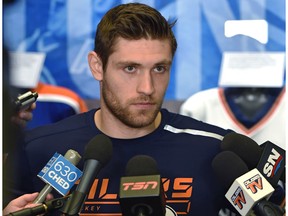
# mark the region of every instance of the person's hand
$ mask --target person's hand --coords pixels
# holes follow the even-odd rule
[[[15,116],[12,116],[11,121],[15,124],[19,125],[20,127],[25,128],[28,121],[32,120],[33,116],[32,110],[36,109],[36,103],[34,102],[28,109],[19,111]]]
[[[3,211],[3,215],[6,215],[13,212],[18,211],[24,208],[29,208],[34,207],[40,204],[33,204],[32,202],[35,200],[39,193],[37,192],[34,193],[30,194],[25,194],[13,200],[5,207]],[[50,200],[54,198],[53,197],[52,194],[48,194],[46,198],[46,200]]]

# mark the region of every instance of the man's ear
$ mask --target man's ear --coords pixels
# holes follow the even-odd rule
[[[103,78],[103,71],[102,62],[100,58],[95,51],[90,51],[88,55],[88,61],[89,67],[93,76],[96,80],[101,81]]]

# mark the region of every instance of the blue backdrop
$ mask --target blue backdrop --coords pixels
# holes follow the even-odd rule
[[[170,84],[165,99],[182,100],[198,91],[217,86],[222,56],[223,51],[285,51],[285,0],[160,0],[146,0],[141,2],[151,5],[160,11],[167,19],[178,20],[174,30],[179,46],[173,64]],[[106,0],[19,0],[14,4],[4,8],[3,14],[4,24],[4,42],[9,45],[10,50],[45,52],[47,54],[44,67],[40,78],[44,82],[71,88],[86,99],[99,98],[99,91],[98,82],[95,81],[90,73],[87,62],[87,53],[93,49],[93,43],[96,26],[103,15],[109,8],[121,3],[133,2],[134,1]],[[268,23],[268,43],[264,45],[253,39],[240,35],[230,38],[224,37],[224,21],[229,20],[237,20],[239,19],[247,20],[252,19],[265,19]]]

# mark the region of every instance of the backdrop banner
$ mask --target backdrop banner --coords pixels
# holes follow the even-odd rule
[[[155,0],[147,0],[142,2],[151,5],[160,11],[167,19],[172,21],[177,20],[174,30],[179,45],[172,67],[170,84],[166,96],[166,100],[183,100],[196,92],[213,87],[217,87],[223,52],[244,51],[260,52],[265,51],[285,51],[285,0],[251,0],[247,1],[235,0],[167,0],[163,1]],[[43,82],[70,88],[76,92],[85,99],[99,98],[99,89],[98,82],[94,80],[89,70],[87,62],[88,51],[93,50],[95,30],[100,19],[108,9],[121,3],[133,2],[134,1],[114,0],[105,1],[95,0],[47,0],[43,1],[35,0],[22,0],[5,7],[3,12],[4,30],[3,36],[5,45],[12,51],[45,52],[46,57],[40,79]],[[225,37],[224,28],[226,20],[266,20],[268,25],[268,43],[262,43],[250,37],[239,34],[232,37]]]

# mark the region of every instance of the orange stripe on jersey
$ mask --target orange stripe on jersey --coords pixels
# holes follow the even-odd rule
[[[47,101],[51,100],[52,102],[55,98],[55,101],[66,103],[65,98],[69,99],[70,101],[74,101],[73,105],[74,104],[75,104],[79,107],[77,107],[77,112],[84,112],[88,111],[88,108],[84,100],[77,94],[71,90],[67,88],[59,86],[56,86],[39,82],[37,87],[33,90],[38,92],[39,97],[38,100],[41,101]]]

